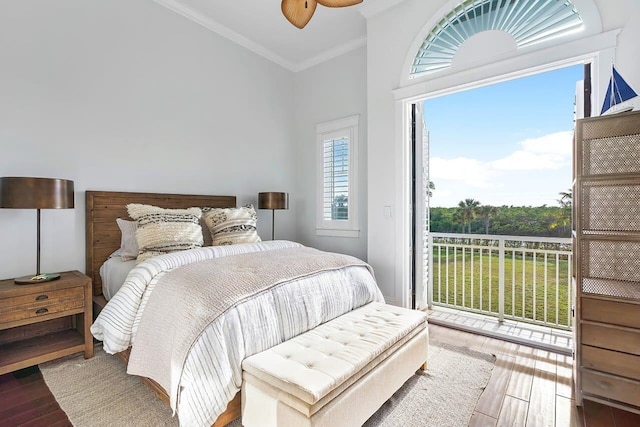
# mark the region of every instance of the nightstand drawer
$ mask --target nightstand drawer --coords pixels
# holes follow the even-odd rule
[[[0,324],[26,319],[74,310],[83,308],[84,304],[84,291],[83,287],[74,287],[70,288],[43,292],[38,292],[25,295],[7,298],[0,300]]]
[[[55,281],[25,285],[17,285],[13,279],[0,280],[0,375],[83,351],[85,358],[93,357],[93,340],[90,330],[92,315],[92,284],[90,278],[78,271],[60,272],[61,277]]]

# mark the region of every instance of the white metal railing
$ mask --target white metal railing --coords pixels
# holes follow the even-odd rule
[[[428,233],[428,304],[445,306],[495,316],[501,320],[508,319],[568,330],[572,327],[571,309],[572,305],[571,278],[572,250],[571,238],[556,238],[443,233]]]

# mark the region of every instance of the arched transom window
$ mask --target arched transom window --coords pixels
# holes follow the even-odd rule
[[[450,67],[455,54],[463,43],[476,34],[491,30],[503,31],[513,37],[518,48],[550,39],[579,29],[582,25],[582,20],[571,1],[567,0],[466,0],[456,7],[433,27],[418,50],[410,72],[410,77],[414,78]]]

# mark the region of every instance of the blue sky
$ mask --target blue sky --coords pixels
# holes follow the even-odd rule
[[[430,178],[435,184],[431,206],[450,207],[469,197],[488,205],[540,206],[544,204],[557,206],[558,193],[571,187],[571,149],[573,130],[574,101],[576,82],[583,79],[583,65],[570,67],[424,101],[424,115],[426,127],[430,137]]]

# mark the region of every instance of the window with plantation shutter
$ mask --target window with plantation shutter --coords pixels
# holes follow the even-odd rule
[[[342,136],[337,139],[331,138],[323,140],[323,220],[349,220],[349,197],[349,138]]]
[[[501,31],[510,34],[518,49],[525,48],[534,44],[551,40],[583,29],[583,21],[572,1],[568,0],[465,0],[460,2],[434,26],[424,40],[417,53],[410,70],[410,78],[414,78],[450,68],[458,49],[469,39],[479,33],[487,31]]]
[[[358,115],[320,124],[316,127],[318,150],[318,192],[317,235],[352,237],[358,237],[359,233],[358,227],[357,160],[358,128]]]

